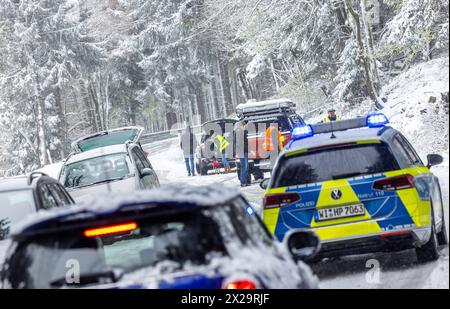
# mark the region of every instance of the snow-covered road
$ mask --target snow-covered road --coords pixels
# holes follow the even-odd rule
[[[321,288],[449,288],[449,255],[448,246],[441,250],[441,256],[438,261],[426,264],[417,264],[414,250],[392,254],[375,254],[346,257],[335,260],[323,261],[312,267],[321,280]],[[149,158],[153,166],[157,171],[162,185],[172,184],[174,183],[198,186],[209,185],[222,185],[233,186],[241,190],[250,202],[261,205],[263,191],[257,184],[247,188],[240,188],[236,174],[187,177],[184,163],[177,138],[159,142],[144,146],[150,154]],[[449,175],[448,156],[443,165],[434,168],[433,171],[440,177],[444,198],[447,226],[448,230],[449,185],[448,180]],[[372,265],[376,265],[374,270]]]

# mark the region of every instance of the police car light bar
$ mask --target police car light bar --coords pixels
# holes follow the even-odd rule
[[[292,132],[291,137],[292,140],[296,140],[305,138],[310,137],[314,135],[314,133],[313,129],[311,125],[305,125],[303,126],[299,126],[294,128]]]
[[[387,117],[383,114],[380,113],[376,114],[372,114],[367,116],[367,126],[370,127],[382,127],[389,123],[389,121]]]
[[[305,126],[297,127],[293,129],[292,134],[292,140],[296,140],[305,138],[310,137],[317,134],[329,133],[343,131],[360,128],[368,127],[372,128],[383,127],[390,122],[384,114],[378,113],[380,114],[371,114],[365,117],[360,117],[356,118],[330,122],[325,123],[321,123]]]

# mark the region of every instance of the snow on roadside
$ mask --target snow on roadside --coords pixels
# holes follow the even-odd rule
[[[401,131],[411,142],[425,161],[427,153],[435,153],[446,154],[448,163],[448,151],[449,147],[448,132],[448,103],[446,109],[443,105],[441,99],[441,93],[449,92],[449,57],[435,59],[435,60],[420,64],[401,74],[394,79],[383,90],[388,100],[386,107],[383,112],[387,114],[393,126]],[[431,96],[436,98],[436,103],[429,102]]]
[[[448,162],[449,141],[448,128],[448,103],[445,107],[441,100],[441,94],[449,91],[449,57],[443,57],[416,65],[396,77],[381,90],[387,100],[385,107],[381,112],[385,113],[390,120],[392,126],[402,132],[410,141],[417,150],[424,161],[426,161],[426,155],[430,153],[438,153],[447,157]],[[338,115],[345,119],[366,115],[372,111],[372,104],[368,102],[357,107],[346,104],[336,104],[335,107]],[[308,123],[315,123],[320,121],[325,115],[314,114],[305,118]],[[436,98],[436,103],[430,102],[430,97]]]

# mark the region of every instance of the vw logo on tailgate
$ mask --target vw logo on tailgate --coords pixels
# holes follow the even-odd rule
[[[342,192],[338,189],[333,189],[331,193],[331,197],[335,200],[337,200],[341,199],[342,195]]]

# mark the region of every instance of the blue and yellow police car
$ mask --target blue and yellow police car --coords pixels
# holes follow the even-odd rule
[[[409,142],[400,132],[389,126],[387,117],[382,114],[372,114],[366,117],[298,127],[293,130],[291,143],[279,157],[272,173],[272,178],[262,182],[261,187],[266,189],[264,200],[264,221],[271,232],[280,240],[290,229],[303,229],[317,232],[322,244],[320,257],[324,257],[375,252],[397,251],[415,248],[418,260],[422,262],[436,260],[439,256],[438,246],[448,244],[447,239],[441,191],[438,178],[429,171],[432,166],[442,163],[442,156],[435,154],[428,155],[428,163],[425,165]]]

